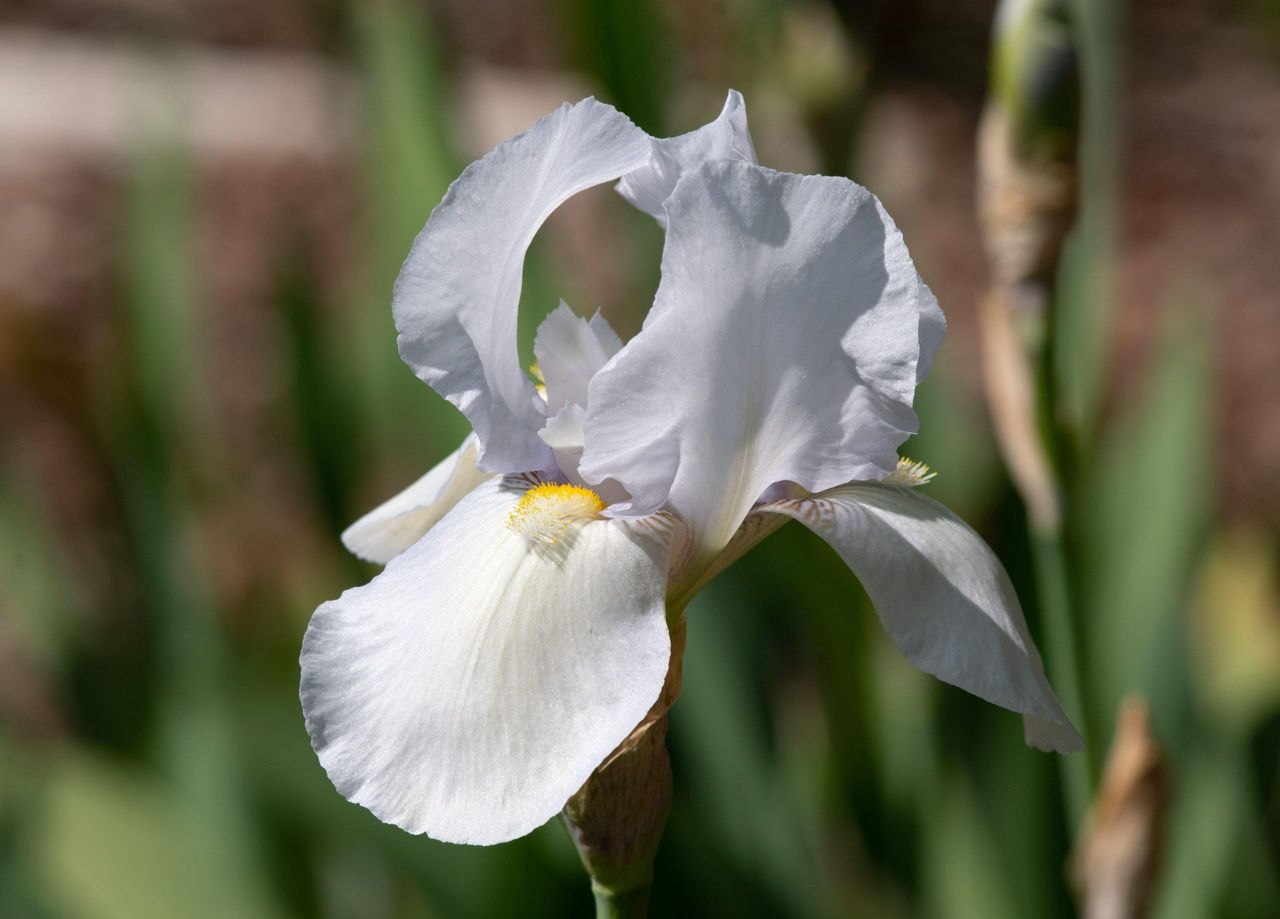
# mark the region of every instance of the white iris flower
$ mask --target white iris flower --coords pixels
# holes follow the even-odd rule
[[[896,454],[917,425],[911,399],[945,333],[944,316],[911,262],[899,231],[874,195],[847,179],[779,173],[756,165],[741,96],[732,92],[721,116],[701,129],[674,139],[651,139],[615,109],[591,99],[559,109],[468,167],[429,217],[397,280],[393,306],[400,354],[418,376],[467,415],[474,431],[450,458],[343,534],[348,548],[387,567],[369,583],[318,607],[303,642],[301,698],[313,746],[338,791],[387,822],[446,841],[487,844],[523,836],[553,816],[648,713],[662,690],[671,652],[670,630],[699,586],[790,517],[824,537],[862,581],[892,639],[918,668],[1023,715],[1028,743],[1069,752],[1082,744],[1051,690],[1006,573],[982,539],[945,508],[914,490],[928,475]],[[535,345],[540,387],[524,372],[517,352],[516,317],[525,252],[541,224],[567,197],[613,179],[619,192],[666,227],[660,287],[641,332],[624,345],[599,315],[585,322],[562,304],[541,325]]]

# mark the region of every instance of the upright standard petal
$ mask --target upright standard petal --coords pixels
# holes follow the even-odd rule
[[[466,169],[438,205],[415,242],[396,282],[393,305],[400,354],[417,375],[466,414],[478,438],[478,467],[488,472],[521,472],[544,468],[551,460],[549,448],[535,435],[542,422],[534,406],[534,388],[520,365],[516,342],[517,316],[525,254],[538,228],[561,203],[579,191],[614,179],[642,165],[649,153],[647,136],[611,106],[590,99],[564,107],[535,123],[527,133],[505,142]]]
[[[407,488],[362,517],[344,531],[341,538],[347,549],[364,560],[384,564],[416,542],[467,494],[491,475],[477,470],[475,437],[469,435],[457,449]]]
[[[720,160],[734,160],[755,163],[757,158],[747,125],[745,103],[740,93],[730,89],[721,114],[712,122],[691,132],[671,138],[651,138],[652,152],[647,162],[640,168],[624,176],[615,187],[619,194],[639,209],[651,215],[662,225],[666,225],[665,203],[681,177],[707,161]]]
[[[313,747],[338,791],[386,822],[445,841],[488,845],[521,836],[548,820],[643,718],[663,687],[670,650],[664,603],[671,529],[660,517],[647,521],[584,519],[583,502],[566,499],[564,520],[557,518],[557,492],[525,509],[527,489],[497,478],[481,485],[411,548],[391,561],[378,578],[318,608],[303,640],[300,694]],[[586,517],[597,506],[585,501]]]
[[[1029,634],[1017,597],[1000,562],[977,534],[942,505],[908,488],[864,483],[842,486],[806,499],[777,502],[760,508],[762,514],[782,514],[800,521],[831,544],[864,585],[885,628],[897,646],[917,668],[998,705],[1023,714],[1026,741],[1040,749],[1070,752],[1082,749],[1084,743],[1061,708],[1045,676],[1041,659]]]
[[[855,479],[877,479],[896,468],[896,449],[917,426],[911,404],[918,373],[931,360],[937,337],[922,337],[922,326],[939,316],[935,299],[916,272],[898,230],[872,194],[846,179],[785,174],[744,163],[707,163],[681,180],[665,207],[669,218],[659,291],[642,331],[591,381],[581,474],[590,483],[615,478],[634,498],[617,513],[646,514],[668,504],[691,524],[704,557],[726,545],[754,502],[774,483],[788,481],[815,492]]]
[[[579,317],[562,301],[540,324],[535,340],[534,351],[545,385],[548,414],[554,414],[568,405],[586,406],[590,379],[615,354],[622,348],[622,342],[599,311],[589,321]]]

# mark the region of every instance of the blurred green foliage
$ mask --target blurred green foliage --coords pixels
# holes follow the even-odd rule
[[[280,317],[280,432],[305,459],[307,495],[334,551],[285,583],[228,609],[200,543],[199,520],[237,490],[235,464],[215,409],[193,274],[191,187],[184,152],[165,137],[142,136],[120,201],[119,314],[125,350],[115,378],[95,382],[89,413],[109,470],[139,594],[88,617],[39,495],[0,457],[0,532],[8,633],[53,676],[67,726],[60,736],[36,740],[0,722],[0,915],[37,919],[148,919],[152,917],[480,917],[588,915],[591,898],[570,843],[557,825],[492,850],[446,846],[387,827],[336,795],[311,753],[296,697],[298,643],[312,607],[374,572],[337,550],[337,530],[363,510],[365,471],[391,457],[424,469],[461,439],[464,422],[398,362],[389,310],[390,283],[411,240],[462,164],[446,117],[451,78],[430,21],[398,3],[351,4],[344,31],[367,98],[362,172],[367,203],[361,283],[342,309],[320,309],[312,265],[282,252],[275,301]],[[1072,840],[1052,759],[1022,746],[1018,719],[915,673],[887,642],[857,581],[814,535],[787,526],[692,603],[685,692],[671,719],[676,798],[657,868],[654,916],[820,916],[1053,917],[1073,914],[1065,868]],[[1100,763],[1119,699],[1132,690],[1146,694],[1177,774],[1169,853],[1158,900],[1160,917],[1280,915],[1277,760],[1280,756],[1280,674],[1256,668],[1256,692],[1209,695],[1257,631],[1213,632],[1211,659],[1189,623],[1193,606],[1237,602],[1211,580],[1199,594],[1205,546],[1215,537],[1210,302],[1174,303],[1141,397],[1103,415],[1096,407],[1104,370],[1103,317],[1070,311],[1059,343],[1080,431],[1077,549],[1086,701],[1095,730],[1088,756]],[[982,530],[1006,563],[1040,635],[1025,526],[976,404],[945,357],[919,394],[923,433],[906,450],[942,471],[934,491]],[[654,50],[681,47],[655,4],[564,2],[562,28],[597,90],[650,129],[682,128],[666,105],[673,72]],[[1098,231],[1073,242],[1062,281],[1064,302],[1095,308],[1109,270],[1113,140],[1107,120],[1115,25],[1101,3],[1087,8],[1084,224]],[[735,73],[765,62],[786,3],[730,4]],[[538,247],[526,277],[522,342],[565,287]],[[650,284],[658,237],[640,220],[620,230]],[[1217,539],[1230,570],[1234,542]]]

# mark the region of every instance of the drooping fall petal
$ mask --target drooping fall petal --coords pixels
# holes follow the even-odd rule
[[[916,668],[1024,716],[1025,740],[1038,748],[1066,753],[1082,749],[1084,743],[1065,715],[1045,677],[1041,658],[1028,632],[1016,594],[1003,567],[985,542],[967,525],[939,503],[909,488],[854,482],[805,499],[775,502],[761,507],[761,514],[782,514],[800,521],[827,541],[860,579],[892,640]]]
[[[338,791],[390,824],[447,841],[487,845],[522,836],[552,817],[644,716],[662,688],[671,649],[664,604],[671,528],[660,519],[638,522],[603,519],[565,519],[563,529],[546,529],[554,520],[555,504],[532,507],[513,529],[527,489],[497,478],[480,485],[410,549],[393,559],[378,577],[317,609],[303,641],[300,695],[313,747]]]
[[[384,564],[417,541],[467,494],[491,475],[476,469],[476,446],[474,437],[468,436],[457,449],[407,488],[360,518],[342,533],[341,540],[348,550],[367,561]]]

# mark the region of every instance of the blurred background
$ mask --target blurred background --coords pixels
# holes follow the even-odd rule
[[[858,583],[823,542],[794,524],[768,540],[691,605],[685,691],[671,718],[676,796],[657,866],[653,916],[1054,917],[1076,915],[1097,825],[1132,812],[1156,917],[1280,916],[1280,83],[1280,6],[1273,0],[1078,0],[1063,59],[1078,65],[1082,117],[1056,124],[1080,207],[1043,290],[1054,305],[1048,421],[1065,514],[1047,542],[1000,453],[983,384],[982,305],[998,282],[979,232],[976,141],[983,105],[1004,105],[991,79],[993,3],[922,0],[378,0],[5,0],[0,3],[0,915],[11,918],[589,916],[592,899],[571,843],[555,822],[521,841],[490,849],[445,846],[386,827],[333,791],[310,750],[297,699],[299,639],[314,606],[376,573],[341,550],[341,528],[454,449],[465,423],[397,360],[389,289],[414,234],[464,164],[564,101],[595,93],[654,134],[679,134],[715,117],[730,86],[743,90],[761,162],[780,169],[850,175],[882,197],[949,318],[949,339],[917,398],[923,431],[904,450],[940,472],[928,489],[981,531],[1010,569],[1054,679],[1091,746],[1070,765],[1023,747],[1019,719],[915,672],[886,639]],[[602,187],[573,200],[539,234],[525,275],[522,342],[562,295],[581,314],[600,306],[624,338],[637,330],[657,283],[660,229]],[[1151,709],[1135,779],[1103,782],[1101,815],[1086,825],[1124,697],[1137,693]]]

